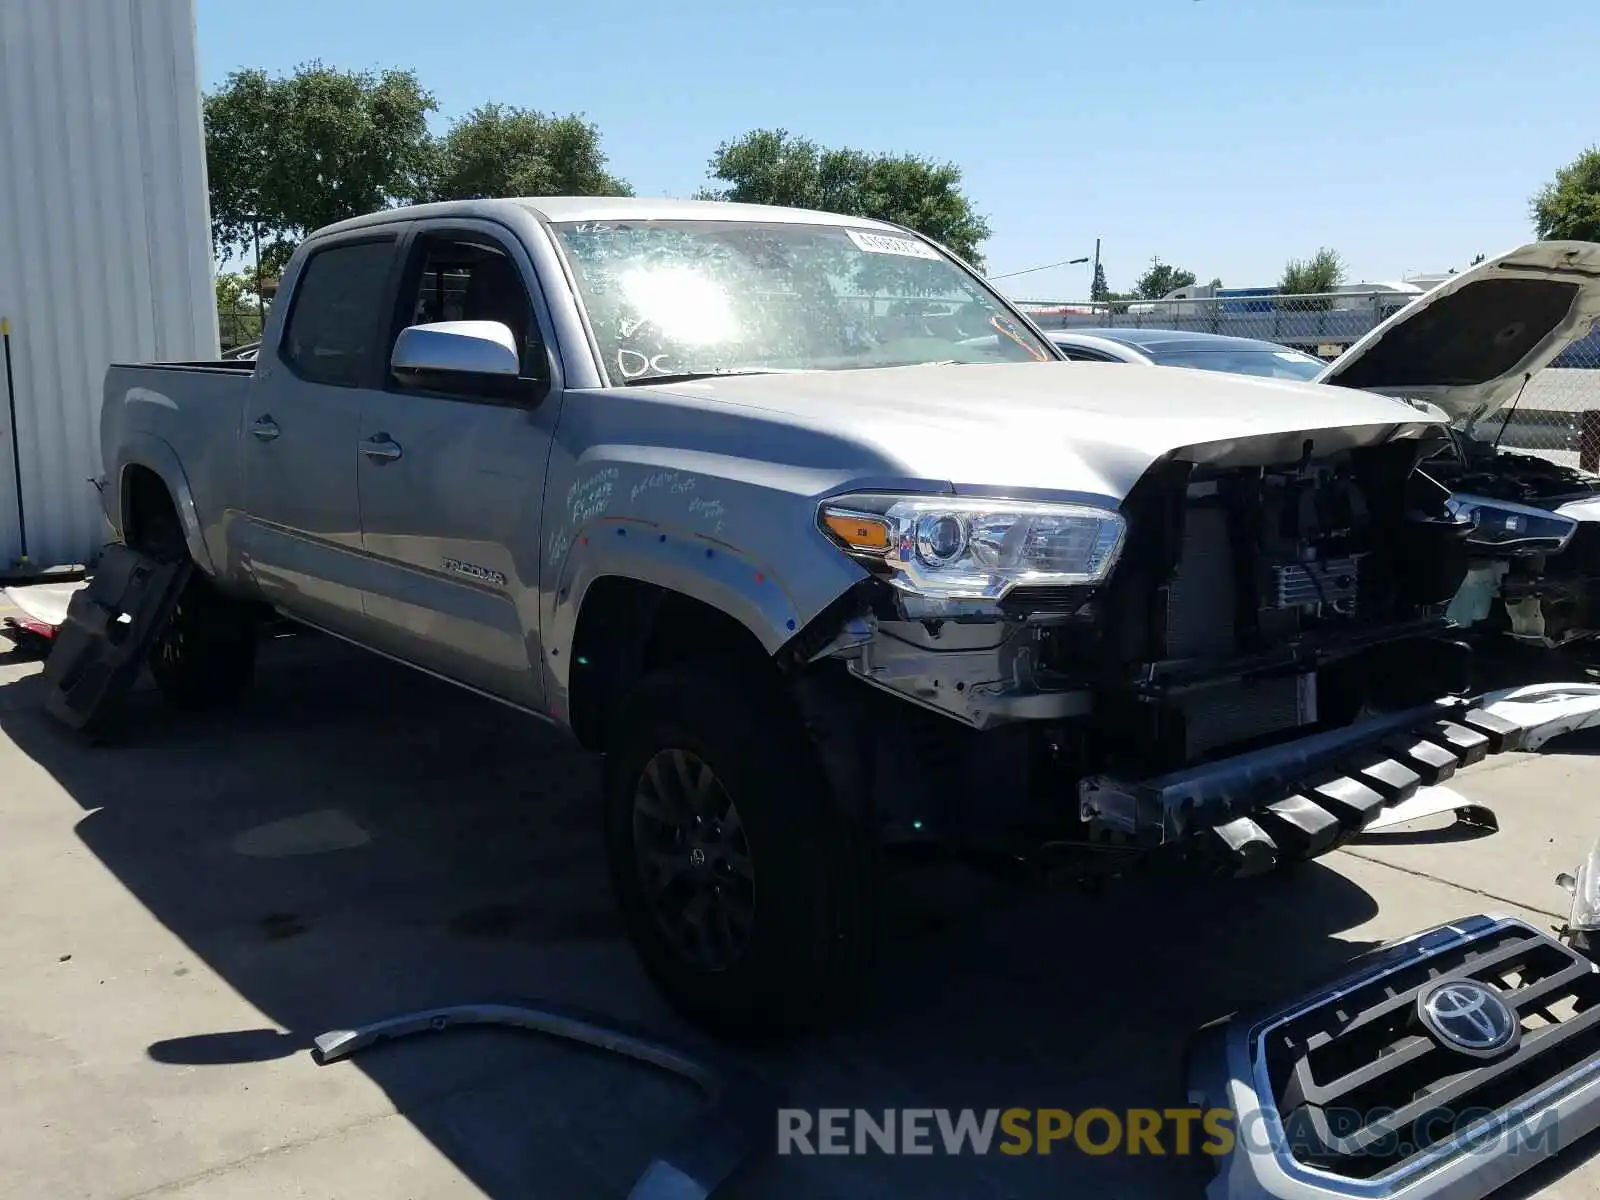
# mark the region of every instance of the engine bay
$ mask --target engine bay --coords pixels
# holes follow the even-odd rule
[[[1494,514],[1501,544],[1474,544],[1467,581],[1450,610],[1451,619],[1477,636],[1510,637],[1521,642],[1550,648],[1593,637],[1600,629],[1600,522],[1563,514],[1563,507],[1600,499],[1600,477],[1540,456],[1500,451],[1490,442],[1457,436],[1453,452],[1428,461],[1423,468],[1458,496],[1503,501],[1508,508]]]
[[[1487,496],[1538,507],[1556,508],[1563,504],[1600,496],[1600,479],[1584,471],[1535,455],[1500,450],[1493,443],[1459,435],[1455,440],[1455,452],[1427,461],[1423,469],[1453,491]]]

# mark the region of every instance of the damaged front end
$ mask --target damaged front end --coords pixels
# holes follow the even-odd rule
[[[1470,656],[1445,612],[1467,571],[1473,522],[1416,463],[1434,444],[1414,427],[1411,435],[1361,441],[1347,431],[1322,431],[1178,451],[1148,470],[1118,507],[979,497],[854,495],[831,498],[818,513],[822,529],[871,573],[871,582],[797,641],[796,693],[837,788],[875,818],[885,835],[1000,847],[1019,856],[1029,847],[1140,848],[1205,845],[1241,874],[1326,851],[1423,787],[1516,738],[1504,722],[1451,698],[1470,688]]]

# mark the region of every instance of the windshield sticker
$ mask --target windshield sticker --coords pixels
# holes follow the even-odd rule
[[[867,252],[939,261],[939,254],[926,244],[913,239],[889,236],[845,228],[845,233],[858,248]]]
[[[1015,324],[997,313],[991,319],[990,324],[999,334],[1008,338],[1038,362],[1052,361],[1049,355],[1041,349],[1030,345]]]

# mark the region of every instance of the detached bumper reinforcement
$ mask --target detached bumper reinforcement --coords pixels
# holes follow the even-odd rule
[[[1352,725],[1143,781],[1100,775],[1087,778],[1078,787],[1082,819],[1150,845],[1177,843],[1201,834],[1233,861],[1238,874],[1253,874],[1286,857],[1313,857],[1374,825],[1385,826],[1431,812],[1455,811],[1479,826],[1493,827],[1493,817],[1440,786],[1459,770],[1500,752],[1537,749],[1554,736],[1600,725],[1600,684],[1551,683],[1501,690],[1468,700],[1449,699],[1411,710],[1364,719]]]
[[[705,1200],[769,1139],[778,1103],[776,1093],[756,1075],[711,1050],[692,1050],[623,1023],[547,1002],[514,1000],[449,1006],[401,1015],[355,1028],[329,1031],[315,1038],[314,1058],[324,1066],[383,1040],[471,1025],[498,1025],[529,1030],[611,1051],[679,1075],[699,1087],[707,1096],[708,1106],[665,1152],[656,1155],[628,1193],[628,1200]]]
[[[1540,930],[1509,916],[1475,915],[1420,933],[1360,957],[1337,979],[1291,1002],[1228,1018],[1198,1030],[1189,1043],[1184,1071],[1189,1103],[1204,1110],[1228,1109],[1234,1138],[1225,1153],[1210,1160],[1217,1172],[1207,1188],[1208,1200],[1315,1200],[1324,1196],[1368,1200],[1478,1200],[1600,1126],[1600,972],[1592,961]],[[1498,1045],[1483,1048],[1497,1029]]]

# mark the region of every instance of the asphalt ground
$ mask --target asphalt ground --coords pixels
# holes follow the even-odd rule
[[[622,1196],[655,1152],[694,1124],[699,1093],[676,1078],[611,1055],[509,1030],[465,1030],[379,1045],[344,1062],[319,1067],[307,1049],[318,1032],[439,1004],[518,996],[569,1002],[681,1037],[623,939],[605,881],[597,831],[597,763],[517,714],[343,646],[291,638],[268,647],[255,691],[235,713],[178,719],[141,691],[113,743],[90,747],[42,715],[38,664],[0,657],[0,1196],[37,1198],[408,1198]],[[891,887],[890,946],[870,1002],[845,1029],[748,1060],[800,1107],[1155,1109],[1182,1103],[1179,1057],[1190,1028],[1253,1000],[1283,995],[1379,941],[1473,912],[1509,912],[1548,926],[1566,913],[1552,876],[1576,865],[1599,830],[1600,740],[1578,734],[1536,755],[1499,756],[1458,776],[1458,790],[1499,813],[1500,833],[1472,840],[1439,828],[1397,830],[1283,874],[1236,882],[1143,877],[1102,891],[1026,897],[945,866],[913,871]],[[1049,1156],[759,1156],[719,1194],[734,1197],[1198,1197],[1204,1180],[1193,1158],[1082,1152],[1059,1144]],[[1600,1196],[1593,1139],[1567,1148],[1505,1195]]]

